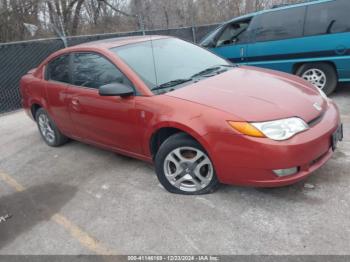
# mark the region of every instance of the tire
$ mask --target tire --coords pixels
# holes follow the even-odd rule
[[[337,86],[338,81],[338,77],[336,71],[332,65],[325,63],[308,63],[301,66],[300,66],[296,73],[297,75],[311,83],[322,90],[326,95],[328,95],[332,94],[335,90]],[[323,77],[326,81],[322,81]]]
[[[160,182],[166,190],[172,193],[187,195],[199,195],[211,193],[219,186],[219,182],[217,178],[213,164],[205,150],[199,143],[184,133],[178,133],[168,138],[161,146],[156,154],[155,163],[157,176]]]
[[[40,133],[43,139],[46,143],[48,145],[52,147],[58,147],[68,142],[68,138],[60,132],[56,125],[43,108],[41,108],[36,111],[35,117],[38,127]]]

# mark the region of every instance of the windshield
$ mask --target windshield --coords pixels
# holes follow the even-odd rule
[[[181,84],[190,82],[191,78],[195,75],[209,68],[220,66],[230,66],[230,63],[223,59],[206,50],[182,40],[174,38],[169,38],[165,39],[158,39],[114,48],[110,49],[116,54],[138,74],[145,83],[151,90],[156,90],[159,86],[173,87],[177,84]]]
[[[239,22],[228,25],[219,38],[216,43],[217,48],[218,47],[224,45],[231,44],[239,41],[238,36],[239,36],[246,31],[249,26],[250,21],[242,21],[244,22]]]

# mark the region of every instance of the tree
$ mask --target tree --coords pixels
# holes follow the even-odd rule
[[[46,0],[49,12],[50,22],[58,28],[60,28],[67,34],[72,35],[76,35],[78,29],[81,9],[85,0]]]
[[[37,37],[45,37],[53,35],[52,28],[52,24],[67,35],[90,34],[116,32],[140,30],[140,23],[136,15],[143,18],[146,29],[150,30],[155,29],[163,29],[183,27],[188,26],[220,23],[249,12],[253,12],[259,10],[269,8],[276,4],[285,4],[299,2],[303,0],[0,0],[0,42],[12,41],[30,39]],[[38,28],[36,35],[34,37],[29,33],[28,28]],[[24,25],[29,23],[29,27]]]

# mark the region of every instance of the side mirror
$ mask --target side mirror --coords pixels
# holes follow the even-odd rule
[[[126,97],[131,96],[134,94],[134,90],[132,87],[119,83],[112,83],[100,87],[99,90],[99,95],[102,96],[115,96]]]
[[[206,48],[214,48],[216,47],[216,43],[215,43],[214,39],[210,39],[210,41],[205,41],[199,44],[203,47]]]
[[[212,40],[204,47],[209,48],[215,48],[216,46],[216,41],[215,43],[214,39],[210,39]]]

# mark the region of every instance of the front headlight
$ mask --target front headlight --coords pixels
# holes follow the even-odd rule
[[[260,131],[267,137],[273,140],[282,141],[282,140],[286,140],[292,137],[297,134],[306,130],[310,127],[306,124],[302,119],[294,117],[292,118],[291,118],[279,120],[267,122],[253,123],[251,123],[254,127]]]

